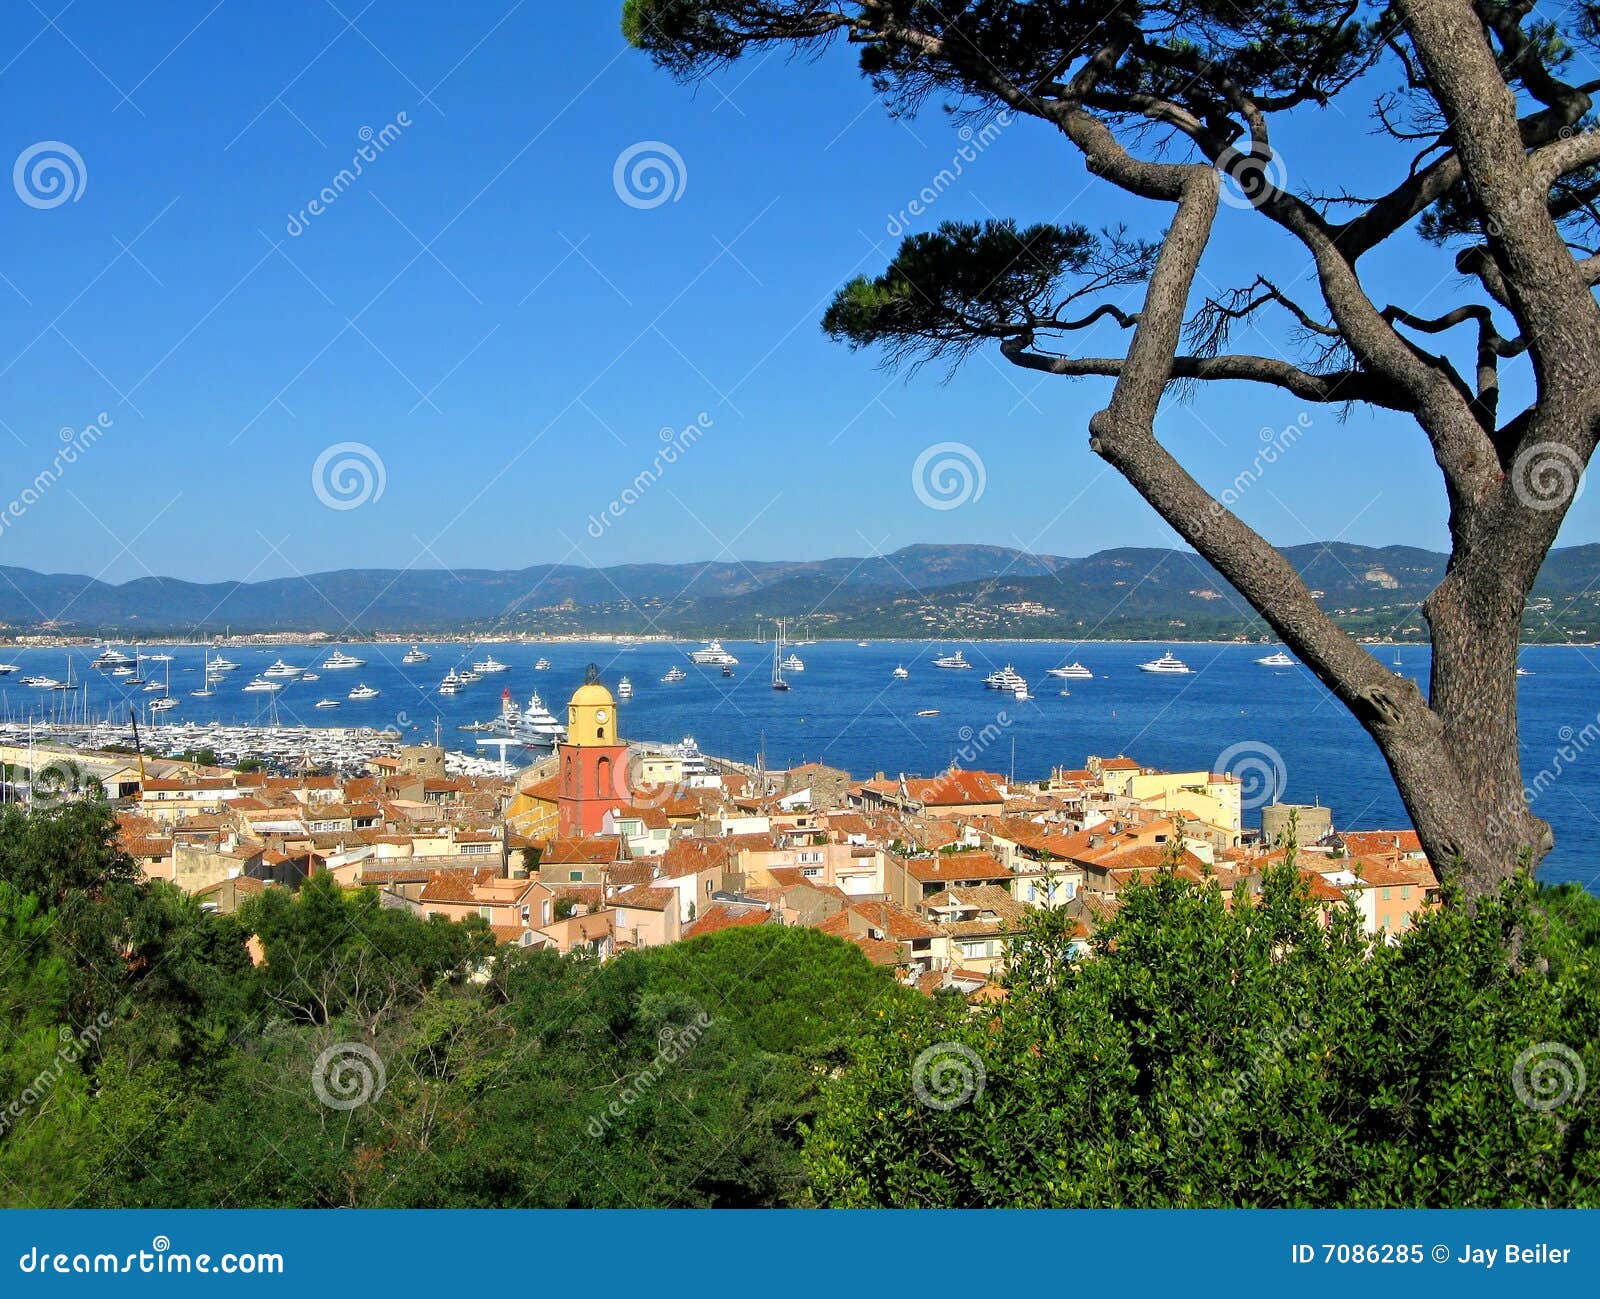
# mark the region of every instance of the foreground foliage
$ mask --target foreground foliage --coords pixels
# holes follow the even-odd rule
[[[1008,1000],[991,1012],[906,991],[849,945],[802,928],[744,927],[605,963],[495,948],[483,925],[418,920],[318,877],[294,897],[271,890],[233,917],[210,914],[170,885],[145,883],[117,848],[109,809],[90,800],[0,822],[0,1199],[21,1206],[765,1206],[789,1204],[1586,1204],[1597,1176],[1595,1097],[1573,1070],[1596,1071],[1598,903],[1584,891],[1515,884],[1502,899],[1436,916],[1397,946],[1373,951],[1344,913],[1326,930],[1289,873],[1269,878],[1259,901],[1225,909],[1215,891],[1166,877],[1133,894],[1088,963],[1070,960],[1071,926],[1059,912],[1037,912],[1012,966]],[[249,935],[264,944],[266,964],[251,962]]]
[[[1473,910],[1457,905],[1427,919],[1397,945],[1372,947],[1349,912],[1336,912],[1327,928],[1292,870],[1268,875],[1260,898],[1225,909],[1218,890],[1165,875],[1127,894],[1124,909],[1095,940],[1096,960],[1067,962],[1068,927],[1059,915],[1039,914],[1019,952],[1007,1000],[993,1012],[974,1016],[959,1002],[909,1003],[885,1011],[857,1043],[806,1149],[816,1201],[832,1205],[1035,1206],[1393,1206],[1594,1205],[1600,1197],[1600,1105],[1590,1080],[1600,1079],[1600,990],[1595,961],[1596,899],[1572,887],[1541,896],[1525,877]]]

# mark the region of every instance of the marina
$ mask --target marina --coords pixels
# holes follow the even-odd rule
[[[536,686],[545,702],[566,697],[592,661],[613,685],[628,677],[628,731],[643,738],[695,734],[709,752],[779,767],[811,759],[857,771],[941,771],[962,746],[961,728],[1002,727],[1005,751],[979,754],[966,762],[1010,771],[1013,741],[1018,776],[1043,774],[1075,752],[1137,753],[1172,770],[1206,766],[1233,743],[1267,744],[1280,753],[1290,774],[1286,797],[1338,801],[1357,827],[1405,823],[1405,811],[1371,739],[1308,670],[1268,670],[1256,661],[1280,649],[1272,644],[1187,642],[1171,648],[1192,670],[1165,682],[1139,668],[1169,650],[1163,643],[964,642],[960,655],[971,670],[931,670],[936,659],[956,657],[954,642],[817,642],[807,649],[805,673],[784,676],[789,692],[769,689],[771,643],[723,640],[724,650],[762,666],[725,679],[716,667],[684,669],[688,653],[704,642],[545,642],[492,645],[509,670],[486,683],[441,687],[439,663],[479,661],[488,647],[418,642],[433,663],[405,664],[410,642],[348,645],[342,651],[367,663],[340,684],[281,678],[270,693],[242,689],[280,658],[289,664],[322,663],[337,646],[165,646],[176,708],[150,714],[143,689],[89,665],[104,645],[0,650],[17,671],[0,677],[0,722],[23,728],[31,723],[109,724],[121,734],[134,707],[147,750],[198,743],[184,726],[248,728],[220,739],[231,744],[275,724],[290,738],[264,745],[264,756],[304,754],[304,729],[337,718],[340,734],[394,733],[389,743],[431,741],[438,727],[459,758],[493,762],[461,727],[496,720],[503,687],[525,701]],[[1583,647],[1531,646],[1522,651],[1521,710],[1525,769],[1533,776],[1549,763],[1564,726],[1576,734],[1596,720],[1593,651]],[[1555,826],[1558,844],[1542,869],[1544,879],[1585,878],[1584,864],[1600,853],[1600,826],[1579,801],[1593,786],[1583,779],[1556,782],[1538,808]],[[1427,646],[1373,646],[1378,662],[1428,687]],[[1031,686],[1028,699],[983,687],[981,678],[1008,665]],[[75,690],[32,689],[21,680],[35,675],[64,683],[70,664]],[[1076,664],[1092,671],[1093,682],[1061,678],[1050,669]],[[375,700],[349,700],[346,693],[361,682],[380,692]],[[154,677],[156,665],[141,651],[144,674]],[[530,760],[513,748],[508,761]]]

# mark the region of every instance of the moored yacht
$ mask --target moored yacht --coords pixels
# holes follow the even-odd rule
[[[91,667],[100,670],[109,670],[120,667],[131,667],[135,662],[134,658],[113,648],[108,647],[104,650],[91,661]]]
[[[784,659],[782,665],[785,672],[802,672],[806,669],[803,661],[796,653],[792,652]]]
[[[283,659],[279,659],[261,673],[264,678],[273,679],[281,678],[286,679],[298,678],[302,675],[303,669],[287,663]]]
[[[1026,681],[1020,674],[1016,672],[1012,664],[1008,663],[1004,667],[989,674],[985,679],[985,684],[987,688],[1014,691],[1020,687],[1026,689]]]
[[[1048,675],[1062,679],[1092,679],[1094,673],[1075,659],[1072,663],[1061,666],[1047,669]]]
[[[1140,670],[1156,674],[1190,674],[1192,670],[1169,650],[1159,658],[1139,665]]]
[[[661,679],[662,683],[669,684],[680,682],[686,678],[687,674],[682,668],[675,665],[668,670]]]
[[[1288,668],[1297,666],[1297,662],[1285,652],[1281,650],[1272,654],[1256,659],[1256,664],[1273,668]]]
[[[459,672],[458,676],[458,682],[463,685],[472,684],[481,681],[481,675],[475,670],[470,669]]]
[[[318,710],[339,708],[341,705],[341,701],[329,698],[324,698],[317,702],[314,706]]]
[[[631,698],[634,692],[633,686],[628,677],[624,676],[619,679],[616,693],[618,700],[625,700]]]
[[[533,692],[526,706],[518,710],[508,689],[502,692],[502,707],[500,715],[486,729],[492,734],[514,740],[529,749],[550,750],[565,737],[565,729],[545,705],[537,691]]]
[[[534,670],[539,671],[548,671],[551,667],[550,661],[546,658],[541,656],[534,664]]]
[[[239,664],[224,657],[219,656],[209,661],[208,671],[212,673],[226,673],[235,671],[239,668]]]
[[[442,680],[439,687],[439,693],[452,695],[458,692],[461,684],[460,678],[454,669],[450,669]]]
[[[725,649],[719,640],[710,640],[702,649],[691,651],[688,656],[691,662],[698,665],[737,665],[739,660]]]
[[[8,675],[19,671],[19,666],[14,664],[0,663],[0,676]]]
[[[168,695],[164,695],[149,702],[147,706],[149,712],[156,713],[168,711],[178,707],[179,700]]]
[[[275,693],[283,689],[282,682],[269,680],[262,677],[257,677],[242,688],[244,693]]]
[[[336,650],[321,664],[324,670],[339,670],[359,668],[365,665],[365,660],[346,654],[341,650]]]
[[[430,656],[415,645],[412,645],[402,657],[402,663],[409,665],[429,662]]]
[[[907,668],[902,665],[898,665],[891,674],[894,679],[908,679],[910,674]]]
[[[502,673],[508,670],[508,665],[495,659],[492,654],[487,656],[482,660],[472,665],[472,670],[482,675],[488,675]]]
[[[940,656],[932,660],[932,667],[950,670],[959,670],[970,669],[973,665],[965,659],[962,651],[958,649],[952,654]]]
[[[362,683],[350,691],[347,696],[350,700],[363,701],[379,697],[380,691]]]

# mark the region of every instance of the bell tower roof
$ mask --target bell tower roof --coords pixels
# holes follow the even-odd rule
[[[613,695],[598,679],[598,668],[590,664],[585,683],[576,690],[569,701],[568,710],[567,744],[585,747],[605,747],[617,745],[616,704]]]

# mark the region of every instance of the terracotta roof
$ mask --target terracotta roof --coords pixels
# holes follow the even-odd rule
[[[633,888],[623,893],[614,895],[611,900],[611,906],[618,908],[628,908],[655,911],[665,911],[676,904],[678,900],[677,890],[670,888]]]
[[[703,936],[731,928],[764,924],[774,921],[776,917],[772,912],[760,908],[736,910],[722,904],[715,904],[709,908],[683,932],[682,937],[686,939]]]
[[[596,836],[583,838],[568,837],[552,839],[541,855],[541,865],[584,864],[606,865],[625,859],[625,842],[618,836]]]
[[[950,806],[999,803],[1004,799],[1000,787],[1002,781],[999,774],[955,769],[935,778],[908,778],[905,783],[908,795],[925,806]]]
[[[905,860],[906,869],[913,878],[923,883],[935,883],[963,880],[1010,879],[1013,875],[990,854],[978,852],[961,852],[936,855],[930,858],[910,858]]]

